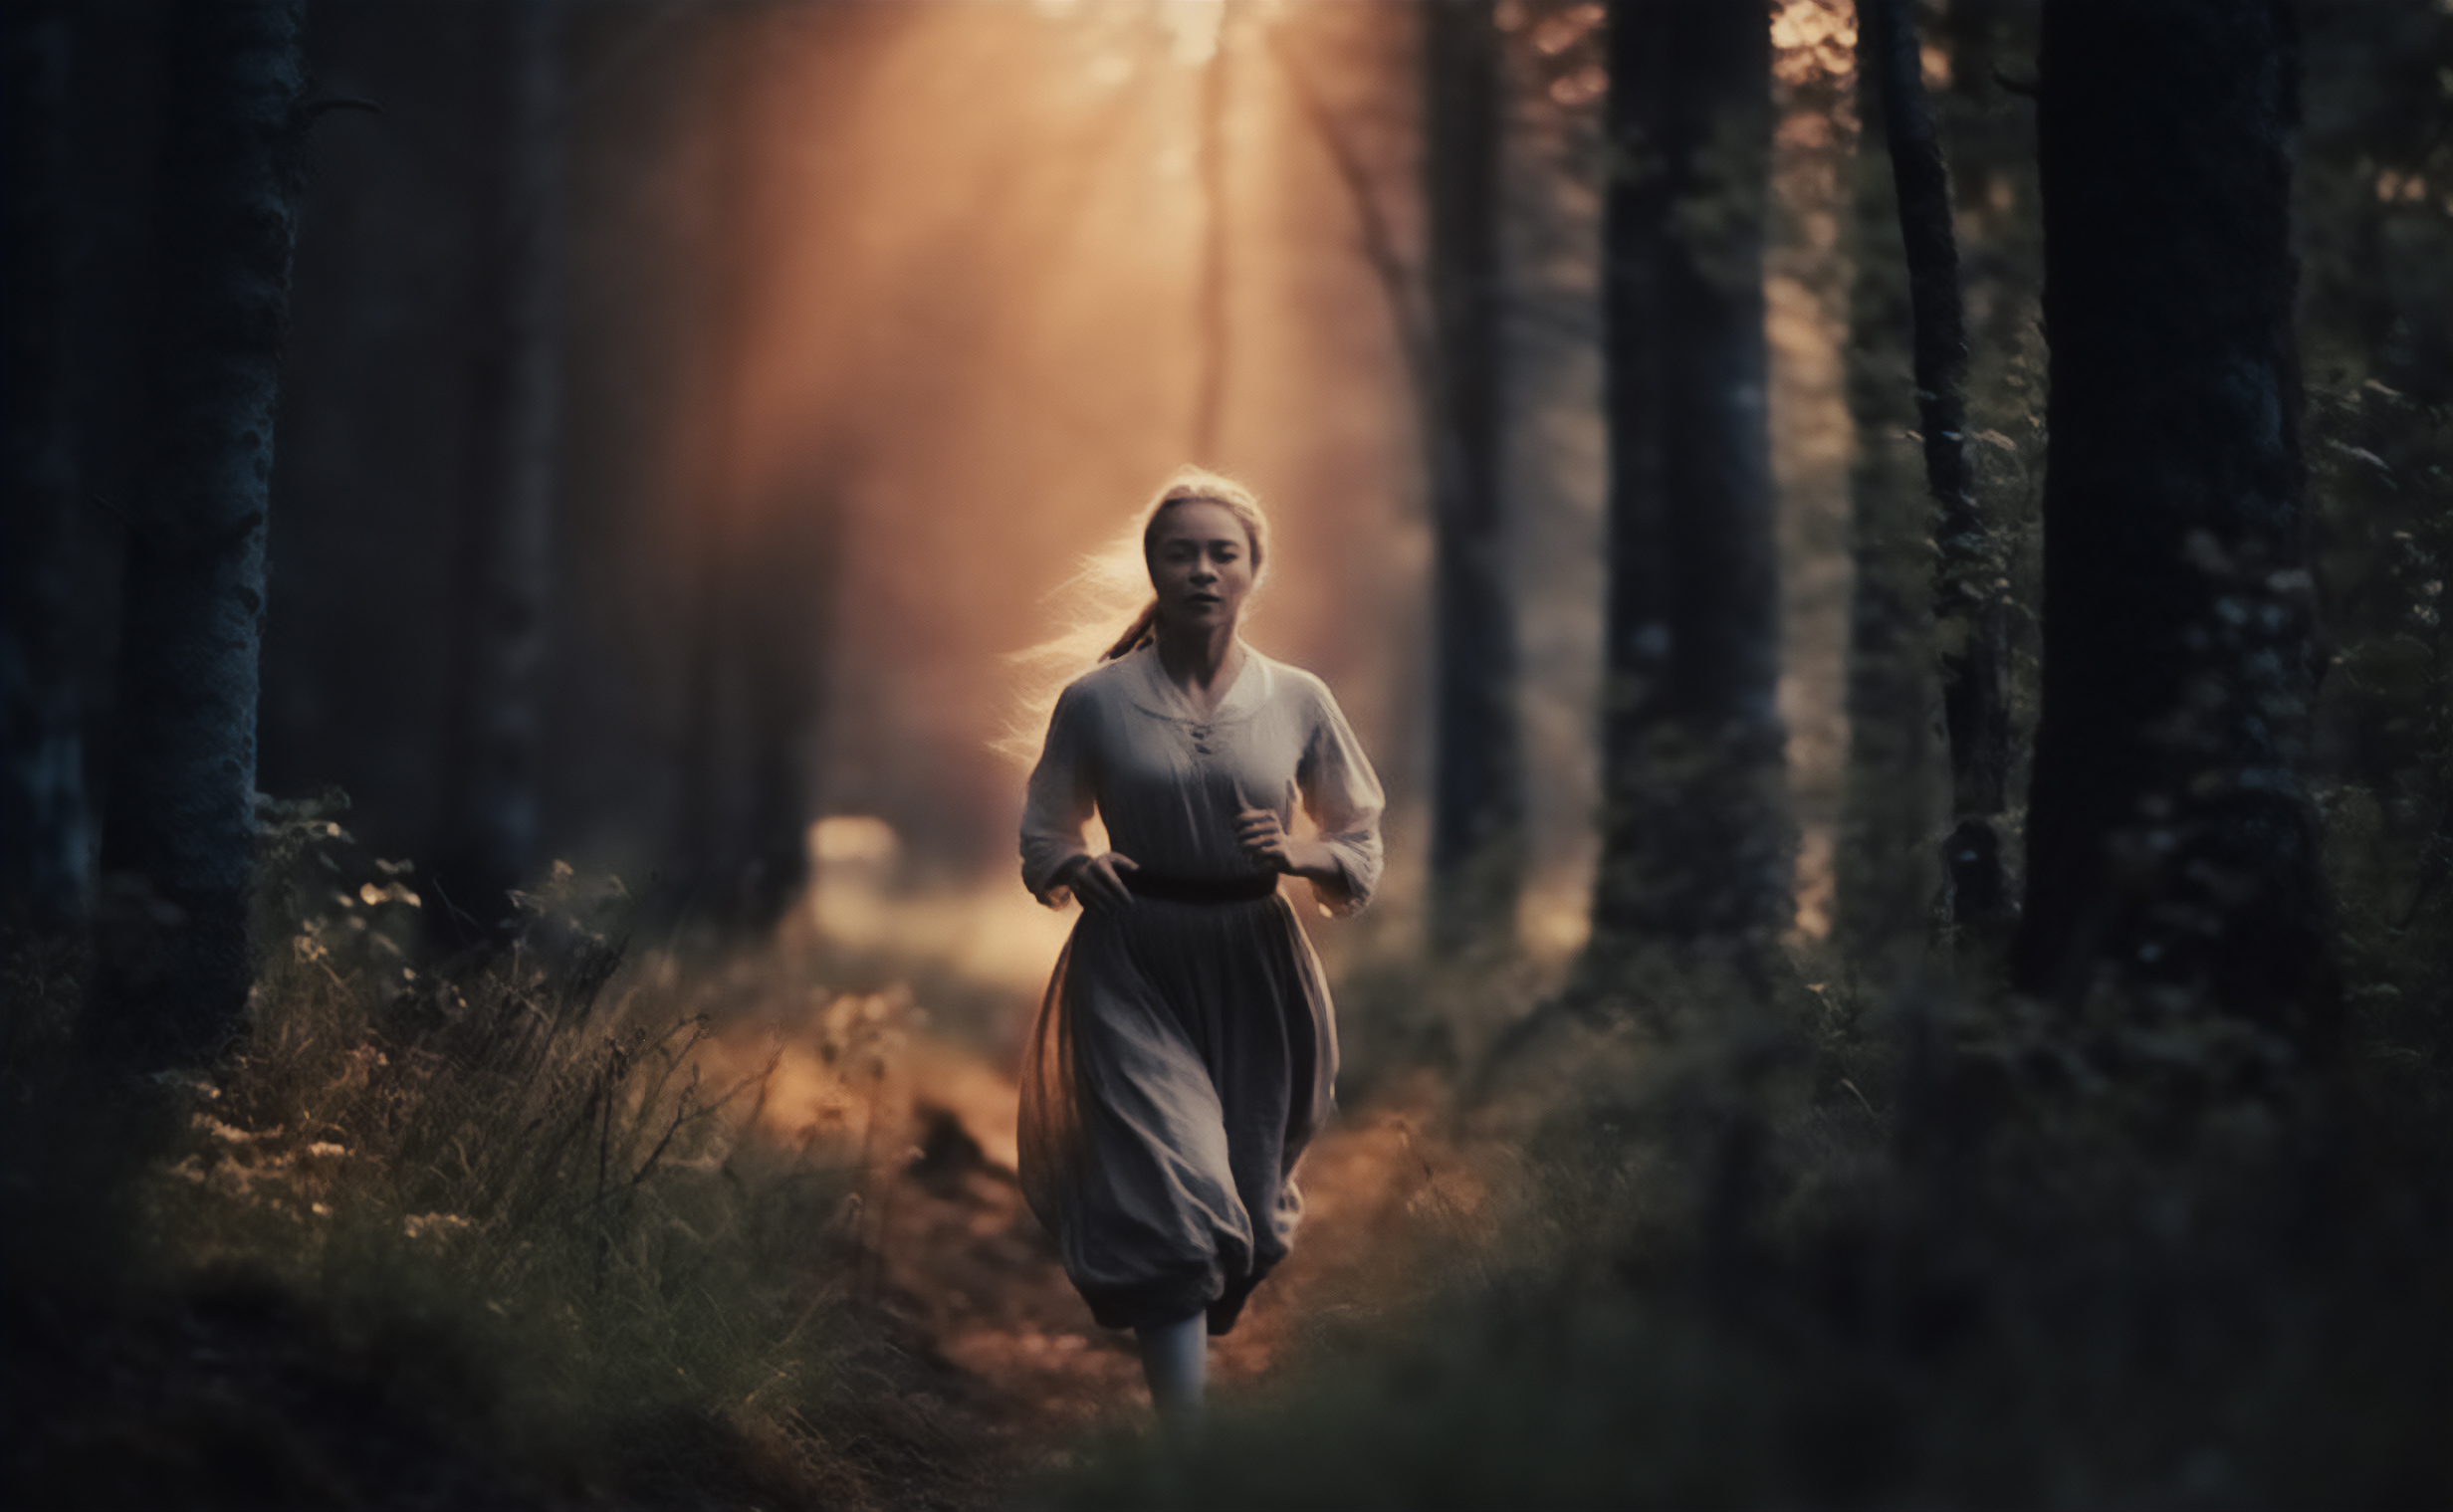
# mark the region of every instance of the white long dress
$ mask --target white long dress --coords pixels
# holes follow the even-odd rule
[[[1248,901],[1181,902],[1139,895],[1123,909],[1085,910],[1056,966],[1025,1060],[1019,1132],[1022,1186],[1034,1211],[1055,1236],[1069,1276],[1102,1325],[1121,1328],[1170,1323],[1207,1311],[1211,1333],[1226,1333],[1254,1285],[1287,1254],[1302,1203],[1291,1175],[1302,1150],[1332,1111],[1337,1052],[1332,1006],[1319,965],[1285,897],[1275,890]],[[1044,903],[1064,901],[1054,875],[1085,848],[1084,825],[1095,810],[1114,849],[1157,877],[1203,885],[1256,876],[1234,833],[1238,809],[1271,808],[1288,825],[1299,802],[1338,863],[1338,883],[1313,888],[1325,909],[1347,913],[1368,902],[1382,871],[1381,787],[1342,714],[1319,678],[1251,652],[1217,710],[1198,718],[1145,647],[1084,674],[1061,694],[1029,787],[1021,834],[1023,880]]]

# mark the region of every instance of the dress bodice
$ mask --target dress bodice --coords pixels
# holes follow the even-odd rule
[[[1342,886],[1318,888],[1323,905],[1345,913],[1369,900],[1383,864],[1379,820],[1385,800],[1376,776],[1329,691],[1317,677],[1244,648],[1243,666],[1216,710],[1199,715],[1162,671],[1155,648],[1146,646],[1078,677],[1059,698],[1039,760],[1030,777],[1021,834],[1023,880],[1043,902],[1062,902],[1063,890],[1051,881],[1067,860],[1084,852],[1083,826],[1094,811],[1104,823],[1111,847],[1151,872],[1199,880],[1250,876],[1251,864],[1237,841],[1233,817],[1246,807],[1272,809],[1289,828],[1300,806],[1337,859]]]

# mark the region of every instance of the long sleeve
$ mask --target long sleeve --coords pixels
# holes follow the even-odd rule
[[[1067,900],[1071,893],[1053,879],[1070,859],[1085,854],[1084,828],[1095,807],[1089,732],[1084,728],[1092,713],[1078,688],[1068,688],[1058,699],[1040,756],[1028,780],[1019,836],[1023,883],[1040,902],[1054,908]]]
[[[1338,863],[1340,884],[1313,886],[1323,910],[1336,915],[1352,914],[1367,904],[1376,888],[1384,865],[1380,821],[1386,798],[1372,766],[1332,696],[1319,684],[1317,714],[1296,778],[1305,809]]]

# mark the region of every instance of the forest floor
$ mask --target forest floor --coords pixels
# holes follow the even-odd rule
[[[1131,1335],[1099,1328],[1064,1276],[1052,1241],[1025,1207],[1012,1167],[1013,1082],[960,1042],[923,1040],[910,1045],[890,1116],[908,1119],[909,1144],[879,1151],[852,1310],[871,1389],[901,1400],[868,1402],[829,1431],[885,1444],[853,1486],[817,1483],[758,1439],[676,1417],[626,1427],[617,1457],[573,1473],[530,1458],[498,1430],[484,1363],[415,1318],[374,1332],[334,1321],[276,1282],[213,1269],[138,1299],[12,1292],[0,1307],[0,1420],[11,1446],[0,1476],[18,1506],[621,1507],[852,1504],[952,1512],[1003,1506],[1116,1437],[1147,1431],[1152,1419]],[[1400,1097],[1340,1120],[1315,1143],[1300,1170],[1307,1207],[1301,1242],[1212,1354],[1214,1399],[1224,1407],[1293,1377],[1311,1346],[1383,1317],[1405,1292],[1403,1252],[1422,1212],[1447,1213],[1462,1182],[1418,1157],[1415,1116]]]
[[[1131,1335],[1099,1327],[1064,1275],[1052,1241],[1025,1205],[1010,1164],[1013,1086],[953,1055],[919,1055],[912,1090],[913,1152],[882,1193],[878,1226],[879,1302],[953,1374],[959,1410],[975,1415],[994,1442],[992,1479],[1010,1481],[1060,1469],[1100,1435],[1148,1425],[1148,1398]],[[1298,1368],[1306,1346],[1359,1314],[1379,1313],[1397,1238],[1413,1213],[1453,1200],[1431,1165],[1413,1154],[1426,1095],[1416,1088],[1344,1117],[1312,1145],[1299,1172],[1306,1207],[1301,1237],[1288,1261],[1257,1291],[1234,1331],[1212,1342],[1212,1390],[1223,1405],[1261,1391]]]
[[[927,1022],[896,1054],[891,1083],[871,1090],[875,1109],[906,1123],[906,1142],[873,1141],[868,1292],[903,1346],[917,1350],[957,1415],[973,1419],[984,1438],[986,1481],[1007,1488],[1061,1468],[1109,1434],[1145,1430],[1152,1418],[1133,1337],[1099,1327],[1065,1277],[1051,1238],[1027,1209],[1014,1172],[1017,1091],[1009,1065],[1072,918],[1040,908],[1004,881],[977,891],[894,892],[847,867],[822,874],[798,933],[780,948],[832,962],[827,976],[912,1002]],[[1441,1088],[1429,1078],[1395,1079],[1339,1115],[1307,1151],[1297,1175],[1306,1205],[1292,1255],[1255,1293],[1231,1334],[1212,1341],[1211,1384],[1215,1403],[1226,1408],[1298,1373],[1304,1360],[1389,1317],[1421,1280],[1421,1256],[1469,1234],[1482,1201],[1474,1177],[1439,1138]],[[821,1072],[796,1048],[787,1053],[765,1122],[787,1145],[840,1079],[840,1069]],[[780,1016],[752,1007],[739,1018],[734,1063],[745,1068],[774,1053]]]
[[[389,1187],[325,1188],[298,1108],[240,1130],[201,1117],[206,1165],[238,1183],[193,1212],[193,1232],[140,1266],[116,1263],[115,1208],[62,1152],[111,1148],[106,1109],[27,1096],[1,1187],[9,1283],[0,1293],[0,1501],[19,1506],[701,1507],[737,1505],[959,1509],[997,1507],[1152,1426],[1133,1339],[1095,1324],[1018,1189],[1012,1051],[1067,921],[997,897],[938,894],[835,898],[825,927],[684,974],[660,990],[711,1027],[690,1052],[714,1086],[757,1085],[756,1105],[731,1137],[767,1147],[744,1168],[773,1207],[779,1172],[819,1167],[838,1191],[809,1265],[780,1272],[807,1295],[784,1312],[833,1311],[814,1377],[843,1383],[805,1436],[718,1397],[642,1395],[641,1377],[573,1378],[551,1357],[560,1323],[515,1328],[538,1300],[463,1305],[466,1285],[510,1285],[474,1257],[387,1241],[335,1269],[297,1251],[272,1209],[383,1201]],[[1295,1381],[1309,1362],[1368,1343],[1421,1291],[1426,1256],[1474,1238],[1483,1195],[1470,1168],[1442,1143],[1439,1085],[1399,1079],[1331,1123],[1301,1164],[1305,1216],[1296,1249],[1212,1352],[1213,1401],[1224,1410]],[[604,1361],[729,1368],[723,1359],[663,1344],[655,1329],[707,1324],[642,1292],[636,1318],[608,1303],[567,1327]],[[680,1250],[673,1266],[741,1262],[739,1234]],[[671,1172],[682,1202],[712,1166]],[[706,1318],[756,1317],[728,1304]]]

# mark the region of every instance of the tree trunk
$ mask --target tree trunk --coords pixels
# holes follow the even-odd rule
[[[1204,64],[1200,92],[1200,136],[1199,169],[1203,217],[1201,254],[1196,295],[1196,331],[1200,364],[1194,401],[1191,459],[1200,466],[1217,466],[1226,408],[1232,332],[1228,309],[1230,220],[1227,133],[1231,57],[1228,42],[1235,12],[1229,10],[1221,15],[1211,57]]]
[[[1858,10],[1860,136],[1854,170],[1854,258],[1846,389],[1857,442],[1851,473],[1851,520],[1854,568],[1847,688],[1850,743],[1842,842],[1837,853],[1837,922],[1856,962],[1878,987],[1897,985],[1920,958],[1936,882],[1930,849],[1937,813],[1932,729],[1937,712],[1930,672],[1932,582],[1923,479],[1914,448],[1922,380],[1911,383],[1910,331],[1920,348],[1929,327],[1916,298],[1917,261],[1901,256],[1899,236],[1908,186],[1894,171],[1901,146],[1887,105],[1897,0],[1863,0]]]
[[[1610,11],[1608,128],[1614,165],[1604,212],[1605,399],[1610,442],[1603,737],[1605,807],[1593,909],[1593,967],[1606,972],[1631,949],[1654,943],[1749,959],[1792,918],[1792,838],[1785,805],[1784,732],[1777,711],[1778,595],[1766,405],[1767,368],[1762,272],[1770,126],[1768,23],[1760,7],[1709,0],[1620,0]]]
[[[671,894],[676,913],[727,925],[740,921],[748,870],[742,781],[751,724],[743,655],[757,611],[744,601],[759,577],[756,506],[740,467],[737,423],[755,320],[752,285],[761,244],[760,191],[754,159],[759,139],[763,14],[753,8],[708,13],[699,62],[704,123],[698,179],[703,207],[696,296],[703,301],[694,366],[697,388],[719,399],[700,408],[691,439],[693,496],[681,547],[690,554],[683,655]]]
[[[507,895],[537,863],[540,695],[558,447],[562,150],[559,10],[556,0],[507,0],[485,17],[479,85],[496,147],[481,155],[474,240],[469,396],[473,407],[459,525],[451,666],[441,752],[441,810],[434,849],[436,876],[451,905],[484,932],[509,914]]]
[[[1875,82],[1883,135],[1888,147],[1908,274],[1916,402],[1937,555],[1932,596],[1951,770],[1951,830],[1943,847],[1949,918],[1958,929],[1987,939],[2001,928],[2007,907],[1998,826],[2007,805],[2010,748],[2006,693],[2008,635],[2001,548],[1977,507],[1967,445],[1965,392],[1969,365],[1949,179],[1922,79],[1919,45],[1908,0],[1869,0],[1861,9],[1861,66]]]
[[[1511,937],[1525,843],[1520,742],[1515,703],[1515,630],[1507,583],[1504,520],[1503,285],[1500,182],[1503,127],[1500,39],[1489,0],[1432,0],[1422,10],[1427,270],[1433,328],[1433,391],[1427,437],[1434,535],[1434,706],[1431,939],[1442,950]]]
[[[745,617],[738,655],[745,675],[747,860],[740,906],[741,921],[752,929],[769,929],[781,919],[808,879],[807,830],[814,817],[810,777],[814,742],[823,713],[835,605],[841,579],[841,506],[831,481],[809,497],[785,500],[763,531],[764,550],[747,587],[753,611]]]
[[[2012,967],[2023,987],[2068,1002],[2105,983],[2155,1000],[2200,998],[2314,1044],[2327,1038],[2336,1015],[2323,934],[2317,827],[2298,772],[2311,713],[2311,615],[2289,212],[2297,89],[2294,24],[2283,0],[2047,0],[2041,56],[2039,125],[2050,378],[2042,705],[2028,822],[2029,885]]]
[[[155,1064],[207,1054],[237,1029],[249,983],[248,903],[254,868],[252,809],[267,515],[279,373],[303,174],[302,10],[299,0],[184,0],[172,17],[159,260],[164,279],[154,364],[156,444],[128,537],[113,772],[105,838],[105,871],[143,879],[153,898],[142,940],[103,953],[101,990],[86,1025],[121,1063]]]
[[[91,895],[90,818],[84,785],[82,730],[66,630],[73,586],[67,553],[75,494],[75,470],[68,399],[69,218],[68,137],[68,17],[58,0],[0,0],[0,921],[48,932],[73,930],[84,921]]]

